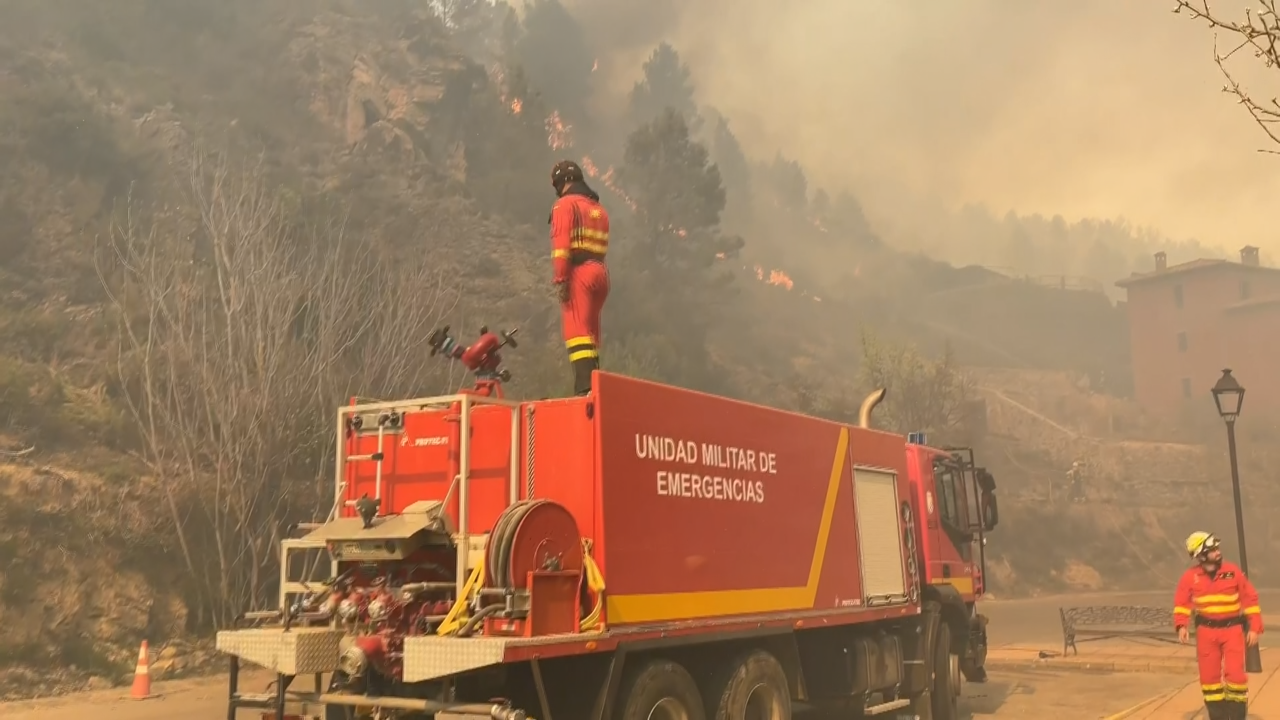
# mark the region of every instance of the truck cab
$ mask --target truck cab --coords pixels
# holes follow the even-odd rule
[[[915,507],[922,521],[914,524],[914,558],[921,570],[924,602],[938,604],[944,620],[952,627],[952,638],[969,638],[957,658],[959,669],[969,681],[981,682],[986,677],[982,669],[987,649],[986,618],[978,612],[977,602],[985,593],[985,537],[998,524],[998,513],[994,478],[986,469],[976,466],[972,448],[935,448],[925,445],[923,434],[908,435],[907,466]]]

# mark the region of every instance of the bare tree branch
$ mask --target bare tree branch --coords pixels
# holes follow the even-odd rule
[[[1243,22],[1226,20],[1214,12],[1208,0],[1177,0],[1173,13],[1189,15],[1193,19],[1205,22],[1214,32],[1214,59],[1226,81],[1222,91],[1234,96],[1239,104],[1243,105],[1266,135],[1276,144],[1280,146],[1280,101],[1275,97],[1259,102],[1237,81],[1226,62],[1242,50],[1251,50],[1255,59],[1261,61],[1264,68],[1273,72],[1280,72],[1280,17],[1277,13],[1277,0],[1258,0],[1261,10],[1245,9]],[[1233,37],[1231,49],[1224,54],[1219,48],[1219,33]],[[1280,154],[1280,150],[1260,148],[1260,152]]]
[[[202,610],[215,625],[228,623],[241,611],[271,603],[281,530],[295,521],[327,512],[331,504],[332,410],[349,396],[358,393],[416,393],[440,384],[442,364],[424,363],[430,329],[455,302],[439,269],[399,262],[375,253],[373,243],[349,238],[345,222],[331,217],[307,220],[294,197],[267,184],[262,164],[236,162],[226,154],[196,150],[186,163],[189,206],[144,209],[131,196],[110,238],[108,259],[99,264],[99,275],[120,318],[118,368],[127,406],[143,439],[142,457],[164,488],[166,506]]]

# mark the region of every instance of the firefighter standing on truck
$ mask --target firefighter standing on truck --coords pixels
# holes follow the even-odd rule
[[[587,395],[591,392],[592,372],[599,367],[600,315],[609,291],[609,276],[605,261],[609,236],[609,215],[600,204],[599,195],[586,184],[581,168],[573,161],[565,160],[554,165],[551,175],[552,184],[558,196],[549,218],[552,249],[553,277],[561,307],[562,328],[573,375],[575,395]]]
[[[1257,591],[1238,566],[1223,559],[1217,537],[1207,532],[1195,532],[1186,539],[1186,551],[1198,564],[1184,573],[1177,586],[1174,607],[1174,620],[1180,642],[1188,642],[1190,622],[1195,624],[1199,675],[1203,696],[1210,720],[1245,720],[1247,712],[1246,646],[1256,645],[1263,626]]]

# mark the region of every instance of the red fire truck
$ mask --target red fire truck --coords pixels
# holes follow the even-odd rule
[[[599,371],[589,397],[516,402],[502,397],[499,350],[511,337],[486,332],[474,346],[449,351],[478,373],[476,389],[458,395],[346,406],[337,411],[334,511],[299,539],[286,541],[284,571],[294,550],[324,552],[328,580],[301,582],[282,577],[280,610],[249,615],[250,626],[218,633],[217,647],[232,657],[228,719],[250,707],[269,717],[433,717],[443,720],[649,720],[785,720],[804,707],[830,719],[875,716],[952,720],[963,680],[985,680],[986,622],[974,603],[983,595],[983,536],[998,523],[994,481],[968,450],[942,449],[870,427],[870,417],[884,390],[867,397],[856,427]],[[241,662],[268,668],[278,676],[269,694],[248,694],[238,688]],[[300,690],[294,680],[314,675],[314,689]]]

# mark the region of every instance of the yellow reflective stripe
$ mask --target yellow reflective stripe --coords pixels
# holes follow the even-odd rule
[[[1260,614],[1260,606],[1251,606],[1244,609],[1243,613],[1246,615]]]
[[[569,356],[570,361],[573,362],[580,360],[594,358],[598,357],[598,352],[592,349],[590,350],[582,350],[570,353]]]
[[[1226,699],[1226,694],[1221,692],[1213,694],[1205,693],[1203,696],[1204,701],[1210,702],[1215,701],[1221,701]]]
[[[558,249],[552,250],[552,259],[565,259],[569,258],[570,254],[569,250]]]
[[[1229,692],[1241,692],[1239,693],[1247,692],[1247,684],[1235,684],[1228,682],[1224,684],[1226,688]]]
[[[1221,691],[1224,686],[1222,683],[1218,683],[1214,684],[1202,684],[1202,692],[1210,692]]]
[[[1240,605],[1238,604],[1213,606],[1200,608],[1199,611],[1201,615],[1217,614],[1234,614],[1238,615],[1240,612]]]
[[[1195,598],[1195,602],[1202,605],[1207,604],[1226,604],[1238,602],[1239,598],[1238,594],[1220,594],[1216,595],[1206,595]]]
[[[1192,611],[1188,608],[1178,606],[1172,611],[1176,614],[1190,615]]]
[[[589,336],[579,336],[568,339],[565,343],[566,348],[572,348],[577,345],[588,344],[593,344],[593,339]]]
[[[609,233],[605,231],[585,228],[576,228],[571,231],[571,249],[582,250],[599,254],[605,254],[608,247]]]
[[[601,243],[582,240],[575,240],[571,242],[571,248],[575,250],[582,250],[599,254],[606,254],[607,250],[607,243]]]

